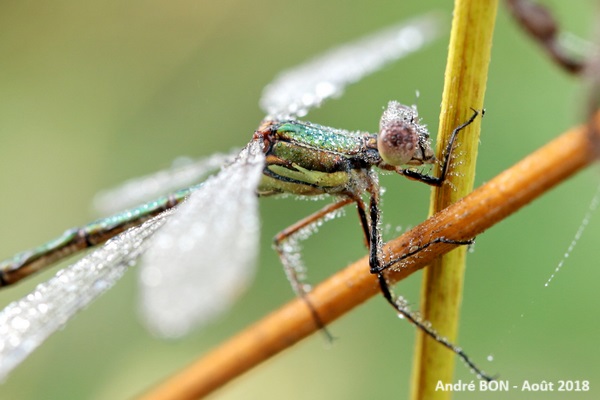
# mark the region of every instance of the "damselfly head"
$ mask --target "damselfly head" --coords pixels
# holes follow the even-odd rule
[[[431,145],[429,137],[429,133],[425,125],[419,124],[420,121],[416,107],[403,105],[395,101],[390,101],[381,118],[377,143],[378,150],[381,157],[386,163],[393,166],[408,165],[420,165],[426,163],[435,163],[435,157]]]

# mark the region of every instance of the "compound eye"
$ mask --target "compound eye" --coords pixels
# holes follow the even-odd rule
[[[406,164],[412,159],[418,146],[418,134],[412,125],[400,120],[390,121],[384,125],[380,127],[380,131],[378,135],[377,142],[378,150],[381,157],[386,163],[394,166],[398,166]]]

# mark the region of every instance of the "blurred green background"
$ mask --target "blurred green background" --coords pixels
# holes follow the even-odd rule
[[[281,2],[272,0],[84,2],[67,0],[48,2],[1,2],[0,12],[0,259],[41,243],[72,227],[96,217],[90,206],[94,193],[132,177],[163,168],[179,155],[202,156],[245,144],[263,116],[257,104],[262,89],[277,73],[335,45],[432,9],[451,13],[451,1],[323,1]],[[598,183],[597,166],[584,172],[479,237],[473,253],[469,255],[459,343],[485,369],[516,385],[524,381],[590,380],[592,391],[584,393],[512,393],[511,398],[536,399],[562,398],[597,399],[600,382],[597,302],[600,217],[596,216],[563,269],[547,289],[544,285],[570,244]],[[230,313],[205,330],[173,343],[151,338],[140,325],[135,312],[136,286],[134,269],[117,285],[38,349],[0,387],[1,399],[112,399],[133,397],[193,360],[213,346],[293,297],[270,242],[273,234],[320,207],[311,201],[262,199],[261,204],[262,233],[258,275],[254,285]],[[330,326],[337,339],[331,347],[317,334],[228,385],[213,397],[226,399],[403,398],[407,396],[415,328],[397,319],[382,298],[375,298]],[[494,41],[476,187],[584,118],[586,88],[551,64],[519,30],[501,6]],[[309,120],[332,126],[375,131],[382,108],[390,98],[413,104],[418,89],[420,114],[436,131],[448,36],[431,46],[349,88],[343,97],[309,113]],[[355,213],[350,209],[347,216],[325,225],[314,239],[306,241],[304,256],[312,283],[318,281],[365,254]],[[403,229],[423,221],[428,209],[429,187],[394,176],[385,176],[384,224]],[[548,2],[569,30],[586,38],[592,30],[594,10],[592,2],[560,2]],[[0,306],[20,297],[54,274],[56,269],[0,293]],[[417,304],[421,276],[415,275],[395,289]],[[456,393],[455,399],[508,398],[505,393]],[[456,379],[471,380],[475,377],[457,360]]]

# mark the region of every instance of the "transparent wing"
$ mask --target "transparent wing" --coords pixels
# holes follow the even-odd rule
[[[223,165],[232,161],[241,150],[237,149],[227,154],[217,154],[194,161],[183,159],[176,160],[172,168],[149,175],[130,180],[117,187],[103,191],[97,194],[94,200],[94,208],[106,216],[122,210],[133,207],[139,204],[182,188],[190,186],[200,181]]]
[[[132,228],[110,240],[104,245],[70,266],[58,272],[56,276],[48,281],[37,286],[34,291],[25,297],[8,305],[0,314],[0,381],[10,372],[53,333],[65,325],[73,316],[101,294],[112,287],[125,271],[139,256],[146,248],[149,243],[147,239],[161,226],[172,211],[167,211],[137,227]]]
[[[441,24],[438,15],[426,15],[386,29],[351,43],[333,49],[303,64],[282,73],[264,89],[260,104],[261,108],[272,118],[281,119],[291,116],[304,116],[309,109],[320,105],[324,99],[340,96],[346,86],[378,70],[388,63],[419,49],[438,35],[438,28]]]
[[[145,255],[141,271],[141,312],[151,331],[162,337],[176,337],[184,335],[192,328],[203,324],[229,308],[253,275],[259,236],[258,208],[256,190],[265,164],[261,141],[252,141],[239,155],[234,162],[226,167],[218,174],[211,177],[180,206],[177,212],[153,239],[151,247]]]

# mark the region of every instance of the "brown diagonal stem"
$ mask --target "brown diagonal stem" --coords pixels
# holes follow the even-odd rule
[[[567,132],[500,174],[461,200],[436,214],[410,231],[389,242],[384,251],[398,256],[409,251],[411,247],[441,236],[457,240],[470,238],[478,235],[588,165],[597,158],[600,138],[590,135],[584,125]],[[210,352],[202,358],[144,395],[142,399],[189,399],[205,396],[250,369],[303,339],[318,330],[310,311],[302,300],[294,300],[283,306]],[[333,321],[379,292],[377,278],[369,273],[368,258],[364,257],[320,284],[309,295],[309,300],[325,324]],[[444,244],[428,246],[428,250],[406,259],[404,267],[389,274],[390,282],[397,282],[425,266],[436,257],[452,249],[454,245]],[[593,120],[594,132],[600,132],[600,113]]]

